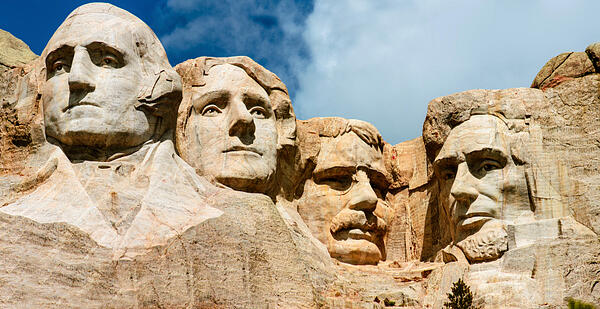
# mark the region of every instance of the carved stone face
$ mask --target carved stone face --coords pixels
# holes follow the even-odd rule
[[[154,132],[156,119],[135,108],[141,88],[142,72],[140,58],[136,52],[134,35],[144,35],[132,33],[130,22],[108,14],[88,13],[70,18],[57,30],[45,49],[46,81],[42,88],[42,96],[46,129],[46,135],[56,139],[65,145],[79,145],[106,148],[120,148],[138,145],[150,139]]]
[[[530,205],[524,167],[516,165],[511,155],[510,134],[506,125],[498,117],[487,115],[475,115],[451,131],[434,163],[436,174],[440,182],[440,198],[444,206],[448,211],[454,231],[454,240],[464,251],[466,247],[480,249],[492,243],[506,248],[506,242],[491,238],[505,237],[504,224],[532,218],[533,214]],[[500,254],[502,250],[487,248],[487,252],[464,252],[472,260],[493,259],[493,250]]]
[[[276,170],[277,144],[277,132],[274,113],[267,92],[241,68],[227,64],[213,66],[205,77],[206,86],[192,88],[192,107],[186,123],[185,131],[187,150],[181,153],[182,157],[197,170],[198,174],[237,190],[265,193]]]
[[[384,239],[387,228],[384,218],[388,218],[390,209],[384,199],[387,189],[381,151],[365,143],[353,131],[334,138],[321,137],[321,148],[312,177],[306,181],[302,196],[298,201],[298,211],[316,238],[326,245],[331,256],[343,262],[354,264],[375,264],[386,257]]]

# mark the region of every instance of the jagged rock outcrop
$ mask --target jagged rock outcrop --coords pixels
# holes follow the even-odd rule
[[[19,39],[15,37],[10,33],[1,29],[0,30],[0,71],[16,67],[21,67],[25,65],[33,60],[37,57],[24,42]]]

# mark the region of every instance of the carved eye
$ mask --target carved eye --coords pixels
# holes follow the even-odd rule
[[[52,72],[61,73],[59,72],[64,72],[68,70],[68,64],[66,63],[61,59],[59,59],[54,62],[52,66]]]
[[[102,61],[102,66],[116,67],[118,67],[118,62],[117,57],[109,53],[106,53],[103,58]]]
[[[445,181],[453,180],[456,176],[456,167],[452,165],[448,165],[441,167],[441,166],[436,169],[436,171],[441,179]]]
[[[386,191],[376,187],[372,187],[376,195],[379,199],[385,199],[386,195]]]
[[[498,162],[494,160],[488,159],[487,159],[483,161],[480,166],[480,172],[488,172],[494,170],[503,168],[502,167],[502,165]]]
[[[255,118],[262,119],[267,118],[267,114],[264,108],[263,108],[259,106],[254,106],[256,107],[252,107],[249,112]]]
[[[222,112],[216,105],[212,104],[205,106],[201,113],[203,116],[212,117],[216,116]]]
[[[442,179],[447,180],[451,180],[455,178],[456,176],[455,172],[450,170],[445,170],[447,171],[442,172]]]
[[[348,175],[345,176],[343,175],[339,176],[335,176],[322,178],[317,182],[320,184],[326,185],[335,190],[340,191],[345,191],[349,189],[352,183],[352,177]]]

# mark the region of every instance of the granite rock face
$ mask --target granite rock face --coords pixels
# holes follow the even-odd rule
[[[0,32],[0,208],[0,307],[91,308],[441,308],[454,281],[463,278],[475,294],[475,304],[483,308],[561,308],[567,296],[600,305],[600,168],[598,147],[600,42],[589,46],[584,52],[564,53],[550,60],[540,71],[529,89],[471,90],[437,98],[429,103],[421,137],[395,145],[387,144],[374,126],[360,120],[331,117],[297,121],[285,84],[273,73],[247,57],[199,57],[171,67],[161,44],[150,28],[132,14],[106,3],[82,5],[67,17],[37,59],[22,42],[5,32]]]
[[[594,76],[577,54],[570,63],[568,58],[560,65],[556,65],[557,58],[552,59],[542,70],[534,83],[545,89],[525,88],[498,90],[472,90],[439,98],[430,102],[423,130],[423,137],[429,163],[434,167],[430,181],[438,202],[430,204],[438,214],[433,227],[449,237],[431,248],[429,257],[447,263],[440,271],[442,277],[455,276],[452,264],[462,265],[462,276],[473,287],[479,303],[486,307],[535,307],[544,304],[560,306],[568,296],[598,303],[600,294],[594,288],[598,270],[592,256],[600,251],[597,227],[589,218],[596,218],[595,202],[582,200],[595,194],[596,187],[576,170],[582,162],[588,162],[580,157],[575,163],[576,143],[585,143],[587,134],[568,135],[556,131],[578,131],[589,125],[590,118],[572,122],[567,126],[557,110],[569,105],[581,115],[590,107],[579,96],[567,97],[555,93],[552,84],[559,88]],[[587,269],[584,275],[578,274],[580,289],[570,289],[574,281],[570,274],[575,269]],[[553,254],[565,248],[577,252],[569,258]],[[443,302],[431,296],[427,303],[435,307]],[[592,141],[585,148],[591,151],[595,147]],[[592,91],[581,86],[578,93]],[[555,81],[548,84],[539,81],[549,79]],[[567,81],[555,76],[568,76]],[[441,287],[447,282],[437,281]]]
[[[37,57],[24,42],[19,39],[15,37],[10,33],[1,29],[0,30],[0,70],[6,69],[10,68],[21,67],[32,61]]]

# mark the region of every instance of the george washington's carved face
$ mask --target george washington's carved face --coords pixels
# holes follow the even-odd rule
[[[228,64],[213,66],[205,77],[206,85],[192,89],[192,106],[185,125],[186,146],[188,150],[181,153],[183,159],[196,169],[198,174],[237,190],[253,192],[265,193],[269,187],[277,166],[277,132],[274,113],[268,93],[241,68]]]
[[[489,115],[474,115],[467,121],[452,129],[434,163],[436,174],[440,183],[440,198],[450,217],[454,232],[454,241],[465,250],[465,248],[485,247],[484,243],[473,244],[476,238],[488,244],[493,242],[506,248],[506,242],[490,238],[506,237],[506,233],[502,231],[505,224],[531,218],[533,214],[530,204],[524,167],[516,165],[511,155],[510,134],[506,125],[499,118]],[[485,260],[489,254],[482,252],[465,252],[471,260]],[[487,248],[501,255],[501,248],[493,249]]]
[[[45,49],[46,81],[42,88],[42,98],[47,136],[51,137],[66,145],[75,145],[105,148],[119,148],[135,146],[146,142],[154,134],[157,118],[135,107],[142,82],[142,63],[136,51],[134,35],[142,36],[146,34],[132,33],[132,22],[106,13],[87,13],[69,18],[56,32]],[[148,35],[152,35],[148,27]]]
[[[353,264],[375,264],[386,257],[384,239],[387,230],[386,220],[389,216],[390,209],[385,200],[387,185],[384,170],[381,151],[367,144],[352,131],[337,137],[321,137],[321,148],[312,177],[306,181],[302,196],[298,201],[298,211],[316,238],[326,245],[331,256],[340,261]]]

